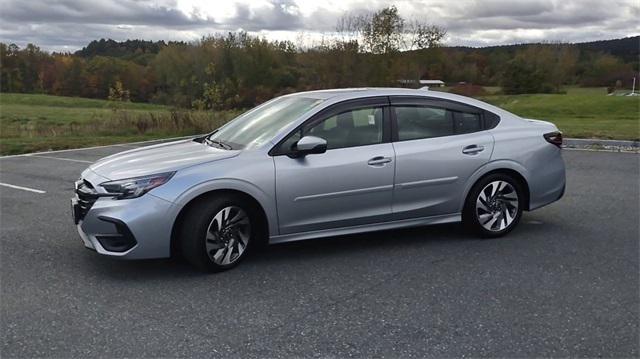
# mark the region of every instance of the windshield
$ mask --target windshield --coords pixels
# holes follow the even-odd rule
[[[261,145],[273,138],[276,134],[293,121],[323,101],[321,100],[312,98],[296,97],[283,97],[275,99],[257,107],[243,114],[209,136],[208,139],[211,143],[215,143],[235,149],[256,147]]]

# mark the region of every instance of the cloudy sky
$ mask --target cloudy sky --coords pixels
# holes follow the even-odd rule
[[[75,51],[95,39],[197,40],[204,35],[228,31],[243,30],[269,38],[291,40],[299,44],[308,44],[330,35],[335,29],[336,21],[345,13],[356,14],[393,5],[397,6],[401,15],[408,19],[415,19],[442,26],[448,30],[446,45],[486,46],[522,42],[553,41],[577,42],[616,38],[640,34],[640,0],[421,0],[409,1],[360,0],[92,0],[0,0],[0,41],[22,45],[32,42],[47,50]]]

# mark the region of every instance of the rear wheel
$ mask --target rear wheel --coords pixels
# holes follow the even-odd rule
[[[497,173],[483,178],[475,184],[468,196],[465,205],[463,213],[463,220],[468,227],[477,233],[484,237],[498,237],[506,234],[512,230],[518,223],[522,215],[524,199],[522,185],[518,180],[506,174]]]
[[[204,271],[215,272],[226,270],[234,267],[243,259],[260,231],[257,226],[259,215],[254,208],[240,197],[231,195],[222,195],[218,197],[211,197],[201,200],[190,207],[185,215],[180,232],[180,240],[183,256],[192,264]]]

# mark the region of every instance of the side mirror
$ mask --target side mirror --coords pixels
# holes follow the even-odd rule
[[[318,154],[326,152],[327,146],[327,141],[321,138],[313,136],[305,136],[297,141],[292,147],[294,157],[300,157],[304,156],[308,154]]]

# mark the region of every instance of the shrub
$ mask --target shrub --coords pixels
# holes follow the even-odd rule
[[[470,84],[458,84],[451,88],[449,92],[470,97],[479,97],[487,95],[487,91],[482,86]]]

